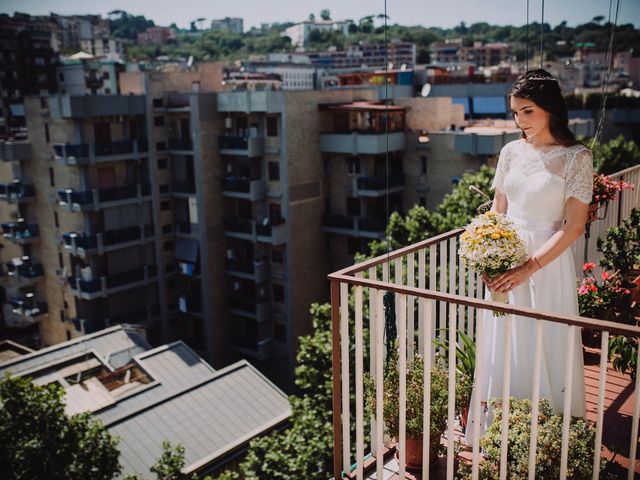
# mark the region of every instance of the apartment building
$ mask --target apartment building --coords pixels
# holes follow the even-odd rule
[[[474,170],[500,151],[499,133],[490,153],[453,148],[454,125],[464,124],[464,108],[448,98],[410,98],[389,90],[389,107],[381,103],[383,92],[378,86],[295,92],[257,88],[222,92],[223,65],[206,63],[191,70],[168,72],[127,72],[120,75],[121,96],[52,96],[45,104],[38,98],[28,99],[29,141],[2,144],[4,190],[12,193],[3,214],[5,240],[0,255],[7,272],[4,286],[6,297],[21,299],[22,311],[9,299],[4,318],[22,315],[25,335],[38,334],[47,346],[119,323],[134,325],[154,344],[181,339],[217,368],[239,358],[248,358],[286,390],[292,389],[293,370],[300,337],[311,332],[310,304],[328,299],[327,273],[352,261],[353,252],[365,250],[369,240],[384,238],[387,211],[405,212],[416,203],[433,208],[465,170]],[[387,206],[386,128],[389,132],[389,210]]]

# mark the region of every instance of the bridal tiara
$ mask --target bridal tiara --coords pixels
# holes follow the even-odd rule
[[[555,77],[548,75],[533,75],[525,78],[527,79],[525,80],[540,81],[552,81],[557,82],[557,80]]]

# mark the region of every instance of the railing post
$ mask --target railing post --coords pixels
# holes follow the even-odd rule
[[[341,446],[342,442],[341,429],[341,381],[340,374],[341,370],[340,355],[340,312],[339,305],[340,299],[339,282],[335,280],[331,280],[331,309],[332,331],[332,366],[333,388],[333,431],[334,435],[333,448],[333,461],[334,479],[339,480],[342,476],[342,451]]]

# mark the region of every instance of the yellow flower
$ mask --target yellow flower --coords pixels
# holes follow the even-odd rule
[[[492,235],[491,233],[491,238],[495,240],[499,239],[502,236],[498,233],[493,233]]]

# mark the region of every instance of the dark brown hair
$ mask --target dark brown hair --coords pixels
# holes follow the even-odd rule
[[[529,70],[521,76],[513,85],[509,94],[509,98],[514,97],[531,100],[538,106],[550,114],[549,130],[557,143],[561,145],[569,147],[578,143],[573,133],[568,126],[568,111],[557,80],[549,73],[543,69]],[[523,131],[522,136],[527,138]]]

